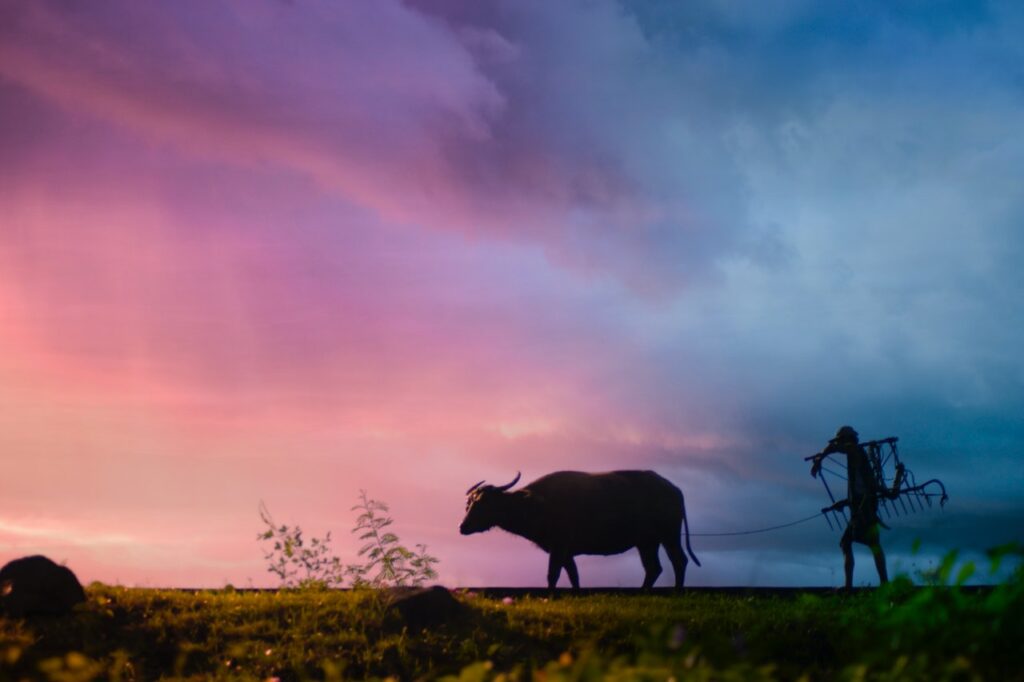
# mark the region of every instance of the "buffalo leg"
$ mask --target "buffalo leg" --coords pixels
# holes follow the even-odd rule
[[[560,556],[556,553],[552,552],[549,556],[549,562],[547,575],[548,587],[551,591],[555,589],[562,570],[562,561]]]
[[[645,589],[651,589],[663,570],[658,555],[658,544],[638,546],[638,548],[643,566],[645,570],[645,578],[642,587]]]
[[[674,571],[675,577],[675,585],[676,589],[682,589],[684,586],[685,576],[688,560],[682,548],[678,535],[674,540],[671,540],[663,544]]]
[[[574,557],[570,556],[563,563],[570,581],[571,585],[574,590],[579,590],[580,588],[578,572]]]

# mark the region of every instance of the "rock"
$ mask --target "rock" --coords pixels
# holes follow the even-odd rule
[[[465,607],[444,587],[435,586],[428,588],[395,588],[390,591],[392,598],[390,609],[398,614],[407,626],[412,629],[419,629],[438,625],[452,620],[462,615]]]
[[[84,589],[72,571],[66,567],[57,564],[45,556],[37,555],[13,560],[0,568],[0,613],[15,617],[38,615],[61,615],[69,613],[76,604],[85,601]]]

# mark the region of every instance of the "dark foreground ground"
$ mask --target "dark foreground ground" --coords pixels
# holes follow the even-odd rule
[[[826,597],[842,594],[870,594],[876,591],[877,587],[856,587],[849,592],[837,587],[755,587],[732,586],[734,587],[687,587],[683,594],[694,595],[698,594],[740,597],[789,599],[810,596]],[[682,596],[679,591],[669,587],[657,587],[651,590],[629,587],[584,587],[575,592],[565,588],[559,588],[554,595],[559,598],[563,596],[651,596],[674,597]],[[502,599],[506,597],[519,598],[543,598],[553,596],[548,589],[537,587],[468,587],[458,591],[469,591],[489,598]],[[984,594],[999,586],[995,584],[965,585],[958,587],[965,594]]]
[[[882,590],[860,590],[849,594],[827,589],[693,589],[684,593],[593,590],[551,597],[542,590],[492,589],[457,591],[458,612],[430,626],[412,625],[390,604],[391,595],[371,590],[343,591],[150,590],[91,585],[87,601],[70,617],[26,620],[0,619],[0,680],[145,680],[168,679],[273,680],[394,678],[398,679],[677,680],[823,679],[932,680],[1024,680],[1020,649],[1024,639],[1024,584],[1019,575],[1006,584],[989,588],[915,587],[901,580]]]

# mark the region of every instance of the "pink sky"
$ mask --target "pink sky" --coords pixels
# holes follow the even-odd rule
[[[181,17],[135,5],[101,14],[66,14],[47,4],[19,7],[0,47],[6,116],[19,125],[0,197],[6,218],[0,243],[3,371],[3,451],[8,454],[0,532],[8,553],[45,552],[74,566],[86,580],[175,585],[267,582],[255,537],[260,499],[279,517],[321,532],[333,528],[340,553],[351,553],[349,509],[361,487],[392,504],[404,538],[425,542],[443,559],[443,578],[451,583],[494,580],[467,560],[482,548],[456,536],[465,486],[483,476],[498,479],[578,465],[578,452],[589,449],[588,469],[624,465],[623,453],[679,432],[649,433],[643,416],[619,412],[614,395],[597,392],[626,338],[600,318],[602,287],[552,266],[544,251],[560,248],[556,221],[574,206],[628,215],[638,204],[590,169],[545,149],[514,148],[488,178],[471,174],[472,156],[495,154],[489,117],[500,115],[504,98],[476,69],[470,49],[515,51],[493,34],[460,37],[396,4],[356,4],[294,11],[286,5],[233,5]],[[122,40],[125,25],[154,21],[146,41]],[[269,37],[294,41],[267,56]]]

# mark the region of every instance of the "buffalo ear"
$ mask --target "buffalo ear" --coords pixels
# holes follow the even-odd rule
[[[543,497],[528,489],[524,489],[512,493],[520,498],[519,499],[526,501],[532,505],[543,501]]]

